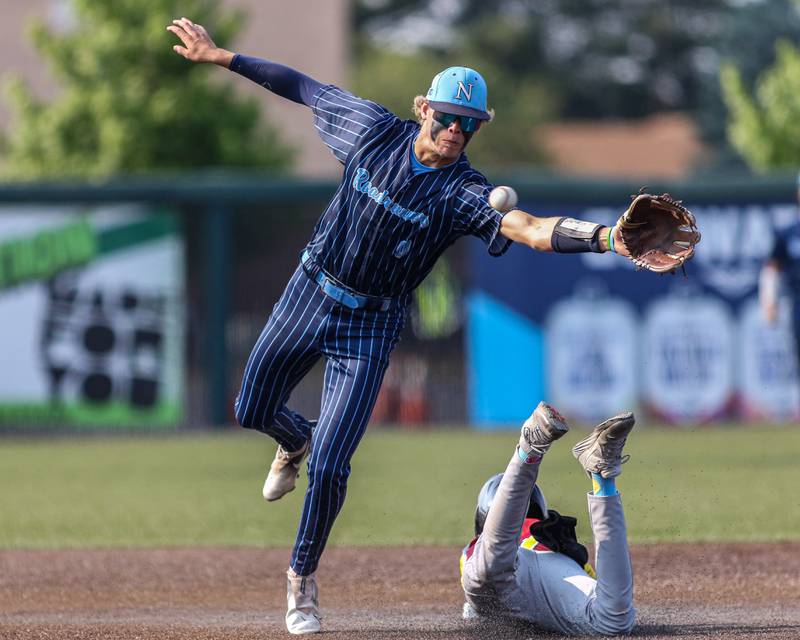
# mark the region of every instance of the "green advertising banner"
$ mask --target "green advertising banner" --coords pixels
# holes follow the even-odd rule
[[[183,403],[184,341],[184,246],[174,215],[133,204],[90,208],[18,206],[0,207],[0,350],[5,366],[0,369],[0,426],[95,427],[153,428],[173,426],[181,419]]]

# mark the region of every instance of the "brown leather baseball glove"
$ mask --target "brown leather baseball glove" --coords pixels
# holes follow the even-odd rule
[[[648,194],[643,187],[637,195],[632,196],[633,202],[618,220],[613,231],[615,237],[622,240],[630,258],[638,268],[645,269],[659,273],[673,272],[693,257],[695,245],[699,243],[701,236],[697,228],[696,221],[692,213],[668,194],[656,195]]]

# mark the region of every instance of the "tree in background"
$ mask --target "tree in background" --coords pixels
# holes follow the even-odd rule
[[[710,65],[696,106],[692,112],[707,144],[716,149],[715,164],[716,169],[741,169],[745,163],[739,149],[729,141],[729,124],[731,105],[724,95],[721,80],[721,67],[736,67],[743,91],[752,92],[760,75],[776,62],[776,42],[782,39],[793,42],[800,41],[800,13],[797,2],[793,0],[752,0],[727,12],[719,37],[709,43],[709,56],[717,60],[716,64]]]
[[[796,169],[800,161],[800,51],[788,41],[782,41],[777,44],[777,59],[774,65],[763,73],[756,83],[755,96],[751,96],[743,81],[741,72],[732,64],[728,64],[723,68],[721,77],[726,101],[730,110],[729,131],[731,141],[744,157],[750,166],[756,170],[779,169]]]
[[[20,78],[9,84],[9,100],[13,118],[2,144],[5,176],[26,179],[46,177],[99,177],[123,173],[221,167],[258,167],[280,170],[291,160],[291,154],[272,128],[261,121],[257,101],[237,96],[229,87],[211,78],[207,67],[189,63],[172,52],[174,37],[164,29],[173,18],[187,15],[210,28],[220,46],[229,45],[240,26],[241,15],[219,10],[213,0],[116,0],[109,2],[74,0],[75,26],[62,34],[38,22],[31,28],[33,42],[54,73],[62,91],[50,104],[37,100]]]

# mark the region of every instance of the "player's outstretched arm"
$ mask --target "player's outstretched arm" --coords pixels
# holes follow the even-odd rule
[[[172,46],[175,52],[190,61],[204,63],[211,63],[228,68],[235,54],[231,52],[216,46],[206,30],[202,25],[196,24],[187,18],[183,17],[172,21],[174,22],[166,28],[181,40],[183,46],[179,45]]]
[[[174,45],[173,50],[190,61],[212,63],[229,69],[247,78],[278,95],[298,103],[311,106],[313,96],[323,84],[289,67],[263,59],[236,54],[216,46],[204,27],[185,18],[174,21],[167,29],[178,37],[184,45]]]
[[[516,209],[505,214],[502,220],[501,233],[507,238],[517,243],[524,244],[537,251],[548,252],[553,251],[551,239],[554,228],[560,218],[551,217],[547,218],[537,217],[520,210]]]
[[[502,220],[501,234],[514,242],[524,244],[537,251],[570,253],[583,252],[605,252],[609,250],[609,228],[590,222],[561,217],[537,217],[516,208],[505,214]],[[614,252],[624,256],[629,255],[627,249],[615,229],[614,234]]]

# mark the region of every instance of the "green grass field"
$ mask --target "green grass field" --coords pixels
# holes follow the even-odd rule
[[[260,495],[264,474],[275,449],[270,439],[238,429],[224,434],[135,438],[6,440],[0,448],[0,548],[131,547],[207,545],[289,546],[293,540],[302,503],[305,473],[296,491],[277,503],[265,504]],[[800,428],[784,427],[665,430],[637,427],[625,449],[632,456],[620,479],[631,542],[800,539]],[[331,545],[461,544],[470,538],[474,503],[481,484],[492,473],[503,470],[518,436],[512,431],[488,434],[457,430],[415,431],[374,430],[368,433],[355,456],[347,502],[332,534]],[[584,433],[578,431],[555,445],[543,463],[539,481],[553,507],[579,517],[579,535],[586,541],[588,534],[584,495],[590,484],[568,450]]]

